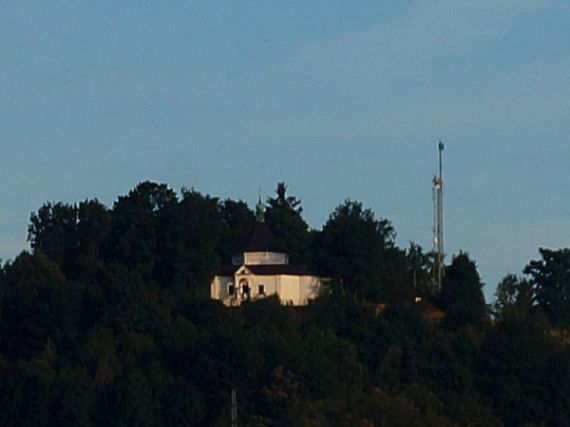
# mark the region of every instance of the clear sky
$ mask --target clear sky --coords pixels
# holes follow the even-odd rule
[[[488,297],[504,274],[520,271],[541,246],[556,248],[570,246],[570,2],[563,0],[356,1],[314,0],[262,1],[206,0],[159,2],[114,0],[97,2],[0,0],[0,256],[6,261],[26,247],[28,216],[46,201],[75,202],[94,197],[109,205],[144,179],[165,182],[178,191],[183,185],[223,198],[241,198],[253,205],[260,187],[268,195],[280,180],[288,183],[291,193],[303,201],[305,217],[312,228],[320,228],[334,208],[346,198],[356,199],[394,223],[402,247],[412,240],[430,249],[432,217],[431,180],[436,168],[438,139],[446,144],[445,158],[446,248],[449,255],[465,249],[478,263]]]

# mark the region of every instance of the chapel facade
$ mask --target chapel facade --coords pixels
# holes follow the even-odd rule
[[[219,274],[214,277],[210,285],[211,298],[221,300],[226,306],[239,306],[243,301],[260,299],[272,295],[277,295],[282,304],[297,306],[307,305],[309,301],[317,297],[323,286],[323,278],[313,274],[304,266],[289,265],[289,257],[273,234],[270,228],[264,220],[265,205],[260,200],[256,208],[256,222],[250,235],[249,240],[242,253],[233,256],[231,265],[223,266]]]

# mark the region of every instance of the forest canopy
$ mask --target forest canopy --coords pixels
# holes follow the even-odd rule
[[[0,426],[181,426],[229,426],[230,390],[236,390],[239,426],[486,426],[565,425],[570,415],[570,249],[539,249],[540,259],[529,261],[519,276],[509,275],[500,282],[493,305],[486,304],[476,263],[465,251],[450,256],[440,294],[432,292],[433,255],[412,242],[408,248],[398,248],[393,224],[356,201],[346,200],[333,211],[322,229],[311,229],[303,217],[302,202],[282,182],[266,201],[266,220],[295,263],[304,264],[332,280],[325,291],[307,307],[287,307],[273,296],[230,309],[209,298],[209,284],[222,265],[242,248],[256,220],[251,208],[241,200],[222,199],[185,188],[179,194],[165,184],[144,181],[109,207],[92,198],[79,203],[47,202],[31,215],[28,232],[31,250],[2,265],[0,272]]]

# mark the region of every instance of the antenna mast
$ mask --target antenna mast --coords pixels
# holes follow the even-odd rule
[[[433,251],[435,256],[433,272],[434,276],[435,294],[439,293],[441,290],[444,266],[443,262],[444,252],[443,214],[443,158],[444,144],[440,141],[438,145],[439,163],[439,171],[438,175],[434,175],[433,182],[434,215],[433,240]]]

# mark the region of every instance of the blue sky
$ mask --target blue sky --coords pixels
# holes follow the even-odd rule
[[[108,205],[144,179],[166,182],[177,190],[184,185],[223,198],[241,198],[253,205],[259,188],[270,194],[278,181],[287,181],[291,193],[302,199],[306,219],[313,228],[320,228],[334,208],[346,198],[357,199],[394,223],[402,247],[412,240],[427,248],[431,246],[432,207],[430,182],[436,167],[438,140],[446,142],[445,162],[446,246],[449,255],[465,249],[478,263],[488,298],[504,274],[518,271],[544,247],[569,247],[570,225],[570,140],[570,3],[561,0],[395,1],[213,1],[145,2],[123,1],[4,1],[0,1],[0,196],[0,256],[6,261],[26,247],[28,216],[47,200],[73,202],[96,197]]]

